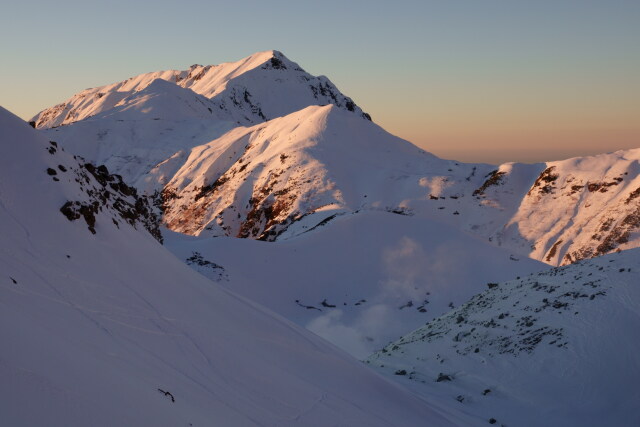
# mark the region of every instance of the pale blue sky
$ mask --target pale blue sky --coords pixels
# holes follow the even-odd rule
[[[640,146],[640,1],[603,0],[469,1],[260,1],[224,2],[191,0],[175,1],[33,1],[4,3],[0,17],[0,90],[2,105],[25,118],[86,88],[111,83],[143,72],[173,68],[183,69],[194,63],[212,64],[237,60],[256,51],[278,49],[313,74],[325,74],[388,130],[446,158],[496,162],[508,160],[535,161]]]

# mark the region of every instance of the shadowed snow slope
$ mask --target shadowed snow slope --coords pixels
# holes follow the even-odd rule
[[[260,303],[318,334],[361,359],[405,333],[450,310],[449,304],[457,306],[484,289],[488,282],[507,279],[547,268],[545,264],[525,258],[517,259],[508,252],[449,226],[413,217],[385,212],[366,212],[358,214],[340,214],[327,223],[296,238],[269,243],[245,239],[193,237],[165,232],[165,245],[181,259],[196,267],[202,273],[232,290]]]
[[[640,325],[640,249],[632,249],[494,285],[459,308],[390,344],[369,358],[367,362],[436,401],[478,417],[476,425],[484,425],[493,417],[499,425],[538,426],[625,426],[640,425],[640,390],[640,342],[636,339]]]
[[[108,175],[88,176],[83,188],[76,179],[79,166],[74,158],[52,146],[22,121],[0,108],[0,233],[2,237],[0,256],[0,338],[3,344],[0,361],[0,411],[3,425],[42,425],[63,426],[166,425],[282,426],[287,425],[363,425],[372,426],[449,425],[428,404],[383,379],[312,334],[203,278],[172,256],[143,229],[135,229],[106,207],[94,211],[93,233],[87,229],[91,216],[66,217],[59,209],[70,200],[84,200],[96,194],[102,181],[111,189]]]

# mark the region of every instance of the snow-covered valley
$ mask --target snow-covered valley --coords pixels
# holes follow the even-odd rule
[[[0,306],[0,338],[9,345],[0,354],[0,425],[342,425],[347,426],[484,425],[636,425],[640,421],[635,384],[640,378],[636,331],[640,326],[640,148],[543,163],[474,164],[442,159],[386,131],[324,76],[314,77],[278,51],[264,51],[235,62],[148,73],[83,91],[33,117],[29,125],[0,108]]]

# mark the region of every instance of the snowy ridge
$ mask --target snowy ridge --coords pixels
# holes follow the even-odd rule
[[[568,264],[575,261],[635,247],[640,246],[640,148],[593,156],[582,157],[536,165],[507,164],[500,166],[474,194],[481,207],[472,211],[475,221],[467,227],[514,251],[554,265]],[[477,219],[488,216],[489,221],[482,223]],[[486,215],[482,210],[489,210],[490,214]]]
[[[500,238],[504,240],[511,238],[516,225],[520,235],[529,242],[533,241],[531,257],[555,264],[565,264],[623,249],[638,247],[640,234],[640,148],[612,153],[548,163],[522,201],[518,211],[506,226]]]
[[[353,211],[368,206],[383,210],[402,210],[401,202],[407,191],[398,193],[395,185],[389,183],[389,172],[400,175],[396,180],[415,174],[426,164],[443,162],[405,141],[390,135],[376,125],[330,105],[321,107],[314,106],[251,128],[237,128],[211,143],[193,149],[187,160],[165,187],[162,194],[165,223],[173,230],[189,234],[223,235],[273,240],[295,223],[308,216],[316,214],[314,225],[339,212]],[[418,182],[406,183],[418,189]]]
[[[168,425],[282,426],[305,425],[416,425],[426,420],[436,425],[452,425],[424,401],[376,375],[319,338],[247,300],[225,290],[196,273],[166,251],[146,231],[134,229],[124,221],[114,225],[115,214],[106,207],[95,216],[94,235],[81,218],[70,222],[59,208],[68,201],[88,197],[88,189],[110,188],[120,182],[99,168],[84,181],[71,179],[71,169],[50,174],[47,169],[74,163],[72,156],[60,151],[50,153],[52,145],[29,126],[5,110],[0,110],[0,231],[3,237],[0,258],[0,337],[5,344],[0,359],[0,409],[3,423],[14,426],[45,425],[57,426]]]
[[[69,124],[95,116],[120,106],[130,97],[143,90],[157,79],[168,81],[208,98],[214,106],[216,117],[243,125],[257,123],[285,115],[311,105],[331,104],[371,120],[351,99],[345,96],[324,76],[316,77],[309,74],[278,51],[266,51],[257,53],[237,62],[206,66],[194,65],[185,71],[169,70],[142,74],[114,84],[84,90],[66,101],[39,113],[32,118],[37,128],[49,128]]]
[[[587,426],[612,425],[637,425],[640,419],[637,403],[640,396],[636,384],[640,376],[639,343],[633,339],[640,324],[640,250],[633,249],[501,283],[488,283],[489,288],[455,310],[390,344],[370,357],[367,362],[411,385],[413,389],[448,407],[455,408],[476,418],[474,425],[484,425],[491,420],[499,425],[548,426],[582,425]]]

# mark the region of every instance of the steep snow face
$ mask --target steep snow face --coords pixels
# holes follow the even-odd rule
[[[609,253],[615,250],[638,247],[640,234],[640,149],[636,149],[589,157],[549,163],[522,201],[517,213],[505,227],[505,240],[512,236],[515,227],[519,234],[529,241],[533,241],[531,256],[555,264],[566,264],[579,260]]]
[[[169,70],[142,74],[118,83],[84,90],[66,101],[39,113],[32,119],[38,128],[49,128],[69,124],[95,116],[122,105],[157,79],[161,79],[190,90],[209,99],[214,107],[215,116],[244,125],[257,123],[291,113],[310,105],[331,104],[365,118],[370,119],[351,99],[345,96],[324,76],[316,77],[309,74],[278,51],[264,51],[236,62],[205,66],[195,65],[184,71]]]
[[[4,424],[15,426],[42,425],[68,426],[159,425],[291,426],[296,425],[387,425],[451,424],[427,404],[382,378],[314,336],[195,273],[160,246],[141,226],[136,230],[108,203],[119,192],[124,201],[126,195],[116,178],[97,167],[92,173],[63,151],[57,149],[18,118],[0,108],[0,232],[2,236],[0,258],[0,338],[4,344],[0,361],[0,410]],[[86,217],[70,221],[59,209],[71,200],[104,196],[103,189],[113,192],[90,225]]]
[[[431,322],[372,355],[366,362],[445,406],[458,409],[476,418],[476,422],[468,421],[467,425],[486,425],[492,418],[499,425],[560,426],[639,425],[640,419],[638,380],[640,376],[640,344],[634,338],[640,325],[640,250],[633,249],[510,281],[490,284],[488,290],[476,296],[459,308]]]
[[[485,288],[488,282],[507,279],[548,268],[545,264],[525,258],[519,259],[503,249],[447,225],[415,216],[374,211],[336,215],[316,228],[310,227],[298,237],[269,243],[248,239],[193,237],[165,231],[165,246],[177,256],[206,276],[228,288],[262,304],[314,332],[357,357],[364,358],[390,341],[461,304]]]
[[[362,120],[334,106],[314,106],[251,128],[237,128],[211,143],[193,149],[185,164],[180,168],[163,191],[164,220],[172,230],[190,234],[222,235],[272,240],[295,225],[301,232],[337,213],[362,209],[374,209],[404,212],[403,200],[425,192],[419,183],[424,173],[446,168],[448,162],[440,160],[407,142],[389,134],[373,123]]]

